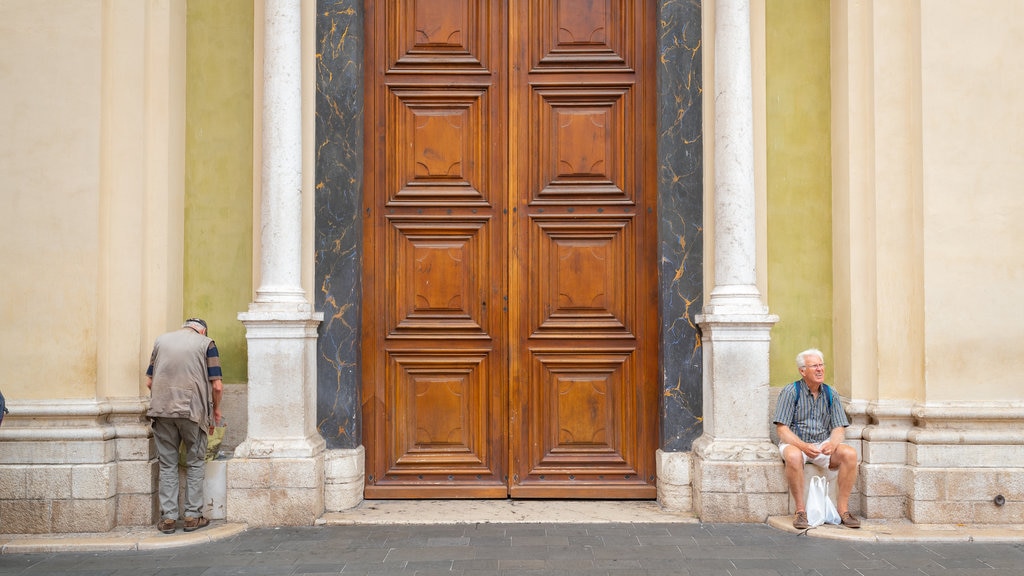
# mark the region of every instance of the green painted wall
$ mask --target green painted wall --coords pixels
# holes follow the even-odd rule
[[[767,196],[768,304],[771,312],[781,317],[771,333],[770,358],[771,381],[776,387],[800,378],[795,366],[795,354],[809,347],[820,348],[826,355],[828,365],[832,356],[832,273],[831,206],[829,2],[822,0],[768,0],[766,4]]]
[[[252,300],[253,80],[253,0],[187,0],[185,206],[184,314],[206,318],[221,355],[225,384],[247,381],[245,328],[237,319],[237,313],[246,310]]]

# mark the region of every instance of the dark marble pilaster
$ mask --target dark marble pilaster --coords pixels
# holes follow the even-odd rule
[[[658,45],[659,60],[658,81],[659,248],[662,332],[661,337],[663,389],[661,412],[661,446],[664,451],[686,451],[702,432],[702,352],[700,336],[694,317],[702,310],[703,277],[703,218],[702,195],[703,186],[702,83],[702,33],[700,0],[662,0],[660,4]]]
[[[355,448],[361,445],[361,330],[362,226],[364,132],[363,128],[364,66],[363,0],[318,0],[316,28],[317,52],[315,215],[315,280],[317,284],[314,309],[324,313],[324,320],[319,327],[317,350],[317,425],[329,448]]]

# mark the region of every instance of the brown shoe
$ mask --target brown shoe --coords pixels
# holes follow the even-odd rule
[[[165,534],[173,534],[176,529],[176,522],[174,519],[166,518],[160,521],[157,526],[159,531]]]
[[[186,517],[184,523],[184,532],[190,532],[209,525],[209,519],[202,516],[197,517]]]
[[[860,528],[861,524],[860,520],[847,511],[841,514],[841,521],[842,525],[851,528]]]
[[[806,511],[799,511],[795,513],[793,523],[793,527],[798,530],[804,530],[809,528],[809,524],[807,516]]]

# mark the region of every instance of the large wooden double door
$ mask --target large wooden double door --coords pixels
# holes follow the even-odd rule
[[[367,498],[653,498],[656,494],[654,461],[658,435],[658,330],[654,140],[654,3],[646,0],[388,0],[367,2],[367,181],[364,238],[364,432]]]

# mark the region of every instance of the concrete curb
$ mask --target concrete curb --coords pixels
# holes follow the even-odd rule
[[[1016,525],[968,525],[946,524],[916,524],[903,520],[875,520],[861,518],[862,528],[856,529],[833,525],[824,525],[801,531],[792,527],[792,516],[774,516],[767,519],[768,525],[779,530],[792,533],[803,533],[810,537],[824,538],[838,540],[889,543],[945,542],[1024,542],[1024,526]]]
[[[180,529],[173,534],[166,535],[159,532],[153,527],[140,527],[103,533],[92,533],[0,536],[0,554],[26,554],[64,552],[122,551],[166,549],[206,543],[229,538],[243,532],[248,528],[246,524],[235,524],[214,521],[207,527],[186,534]]]

